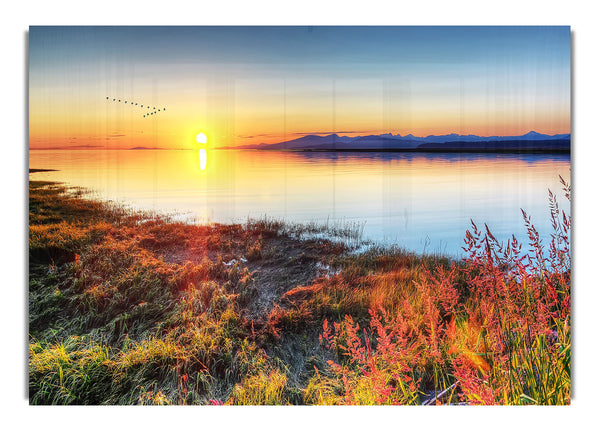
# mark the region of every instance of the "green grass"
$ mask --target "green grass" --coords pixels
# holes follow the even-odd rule
[[[434,403],[505,404],[569,404],[570,398],[570,259],[564,233],[570,227],[556,223],[556,242],[546,258],[538,255],[528,267],[509,253],[489,251],[494,238],[473,229],[470,259],[455,263],[441,256],[420,256],[398,248],[369,247],[360,253],[354,251],[361,242],[362,226],[352,223],[330,226],[287,224],[273,219],[251,220],[242,225],[194,225],[89,199],[82,190],[72,190],[55,183],[30,182],[29,364],[30,404],[225,404],[244,405],[319,404],[411,404]],[[536,249],[534,228],[528,225]]]
[[[29,279],[30,379],[30,403],[35,404],[207,404],[213,400],[236,403],[275,402],[268,384],[263,386],[265,399],[249,393],[264,380],[289,387],[282,362],[267,356],[259,343],[272,339],[263,323],[272,304],[261,304],[253,316],[248,316],[247,306],[260,298],[254,278],[265,272],[269,286],[276,286],[280,279],[292,284],[294,280],[283,273],[275,279],[269,275],[284,249],[304,257],[289,267],[307,280],[313,277],[312,261],[342,249],[323,240],[299,241],[288,232],[282,232],[277,224],[217,225],[192,226],[149,214],[135,213],[87,199],[57,184],[30,182],[30,275]],[[298,393],[297,388],[285,388],[285,392]],[[255,264],[252,272],[243,261]]]

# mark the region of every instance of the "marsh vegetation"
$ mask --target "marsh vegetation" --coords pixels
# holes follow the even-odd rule
[[[550,193],[550,209],[554,228],[551,243],[543,246],[531,221],[523,214],[530,241],[523,246],[514,239],[500,243],[486,227],[472,226],[465,238],[466,258],[457,262],[441,256],[419,255],[394,247],[366,247],[357,252],[361,227],[341,229],[328,239],[326,228],[293,226],[267,219],[238,224],[189,225],[155,214],[136,212],[88,198],[58,183],[29,181],[29,398],[31,404],[354,404],[570,404],[570,218],[558,208],[555,197]]]

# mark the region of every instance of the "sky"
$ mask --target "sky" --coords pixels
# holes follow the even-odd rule
[[[464,134],[511,136],[534,131],[547,134],[570,133],[571,39],[569,26],[533,27],[342,27],[45,27],[29,27],[29,149],[90,146],[108,148],[156,147],[167,148],[195,148],[197,133],[206,133],[209,147],[281,142],[309,134],[364,135],[386,133],[421,136],[455,133]],[[147,106],[166,109],[144,119]]]

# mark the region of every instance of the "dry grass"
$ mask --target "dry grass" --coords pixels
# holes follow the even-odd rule
[[[37,404],[419,404],[465,403],[472,404],[568,404],[570,400],[570,218],[559,209],[550,193],[550,208],[555,230],[550,243],[544,247],[530,219],[524,214],[530,244],[523,248],[514,238],[502,245],[489,230],[472,227],[465,238],[466,259],[457,263],[441,257],[415,255],[399,249],[374,247],[362,253],[349,253],[349,245],[306,235],[325,232],[321,227],[288,225],[278,221],[251,221],[244,225],[188,225],[150,214],[134,213],[81,197],[58,185],[32,182],[30,186],[30,365],[30,403]],[[356,226],[344,234],[352,241],[360,236]]]
[[[329,310],[345,309],[345,317],[332,325],[325,319],[321,342],[335,353],[336,360],[330,360],[330,378],[317,373],[307,389],[307,401],[328,404],[420,404],[425,402],[483,404],[570,404],[570,249],[569,245],[570,217],[558,209],[554,195],[550,194],[550,207],[555,230],[547,252],[528,216],[522,213],[529,235],[529,250],[525,253],[514,237],[503,246],[487,228],[482,232],[474,224],[465,241],[468,258],[461,263],[437,264],[432,268],[423,265],[417,272],[394,270],[370,275],[368,279],[358,277],[346,278],[342,275],[319,281],[318,285],[302,288],[303,301],[312,301]],[[351,316],[361,316],[361,308],[368,308],[371,315],[368,324],[359,325]],[[383,292],[382,299],[372,308],[374,292]],[[352,308],[341,292],[351,292]],[[565,183],[565,194],[570,195],[570,189]]]

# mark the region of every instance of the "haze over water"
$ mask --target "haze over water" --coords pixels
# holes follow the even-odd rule
[[[404,153],[304,153],[270,151],[212,150],[40,150],[29,152],[29,167],[59,170],[31,174],[29,179],[58,181],[95,190],[100,199],[122,202],[135,208],[182,214],[188,220],[230,223],[265,217],[303,223],[314,222],[344,225],[351,223],[364,224],[364,237],[384,244],[396,244],[416,252],[437,252],[455,256],[461,256],[465,230],[469,228],[471,218],[481,229],[486,222],[498,240],[507,240],[513,233],[524,243],[527,238],[520,209],[526,210],[547,245],[551,229],[548,204],[548,188],[558,195],[560,206],[569,213],[569,204],[563,196],[558,176],[570,178],[570,155],[446,154]]]

